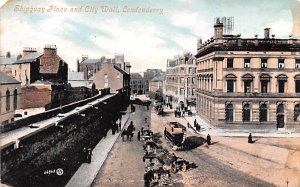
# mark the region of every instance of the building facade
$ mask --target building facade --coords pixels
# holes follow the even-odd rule
[[[21,82],[22,86],[30,84],[38,80],[46,80],[51,82],[55,84],[67,84],[68,74],[68,64],[57,55],[57,49],[55,45],[46,45],[44,48],[44,52],[39,52],[34,48],[24,48],[22,55],[17,61],[12,64],[12,74],[14,78]]]
[[[140,73],[131,73],[130,76],[131,76],[130,83],[131,91],[131,95],[136,94],[140,95],[142,94],[146,94],[149,90],[149,88],[147,86],[146,81]]]
[[[175,59],[168,59],[167,61],[166,78],[166,82],[165,89],[166,100],[169,101],[181,102],[186,104],[193,103],[196,101],[197,78],[196,69],[196,58],[190,53],[184,53],[184,55],[176,57]]]
[[[287,39],[276,39],[274,35],[270,36],[270,28],[265,29],[264,38],[247,38],[243,39],[240,35],[223,35],[223,24],[217,20],[214,29],[214,37],[202,44],[201,40],[198,41],[197,66],[198,83],[197,98],[197,113],[215,125],[231,127],[229,125],[272,125],[281,128],[300,124],[300,40],[291,38]]]
[[[130,94],[130,75],[125,71],[116,65],[115,64],[106,62],[101,64],[100,70],[95,73],[93,77],[93,81],[96,89],[109,88],[110,88],[110,92],[116,92],[120,90],[126,91],[128,97]]]
[[[21,101],[20,95],[21,91],[21,86],[20,82],[4,73],[0,70],[0,124],[4,125],[5,124],[10,123],[14,121],[15,110],[19,109],[21,104],[20,105]]]

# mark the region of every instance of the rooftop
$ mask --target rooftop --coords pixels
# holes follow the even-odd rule
[[[11,84],[20,84],[20,82],[4,73],[1,71],[0,72],[0,85]]]

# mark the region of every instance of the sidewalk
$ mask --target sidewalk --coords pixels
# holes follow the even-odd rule
[[[65,187],[90,187],[93,181],[103,164],[112,148],[119,135],[121,134],[121,131],[112,135],[112,131],[110,129],[107,134],[106,138],[101,139],[101,140],[95,147],[92,152],[93,156],[90,164],[86,163],[83,163],[72,177],[68,182]],[[125,115],[122,116],[121,125],[121,130],[125,126],[128,120],[130,115],[129,110],[127,110]]]
[[[264,132],[256,132],[246,129],[234,129],[231,131],[227,129],[219,129],[208,122],[198,115],[197,116],[196,111],[194,107],[192,109],[193,116],[189,116],[185,115],[184,118],[190,123],[192,131],[197,134],[200,135],[206,136],[208,134],[215,136],[227,136],[244,137],[248,136],[251,131],[252,135],[252,136],[265,137],[300,137],[300,133],[292,133],[291,131],[283,130],[285,131],[269,132],[270,133]],[[194,126],[194,122],[195,118],[198,123],[199,123],[201,127],[200,131],[196,131],[195,127]],[[173,111],[178,105],[177,103],[173,103]],[[187,124],[182,124],[185,125]]]

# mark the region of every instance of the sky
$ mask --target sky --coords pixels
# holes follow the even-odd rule
[[[81,55],[86,55],[90,58],[100,58],[104,56],[108,58],[113,58],[115,54],[124,54],[125,60],[131,63],[131,72],[141,72],[151,68],[157,68],[165,70],[167,59],[173,58],[186,52],[196,53],[197,39],[200,38],[205,41],[213,36],[213,28],[215,17],[234,17],[234,29],[233,34],[239,34],[243,37],[254,37],[257,33],[259,37],[263,37],[264,28],[271,27],[271,34],[275,34],[276,38],[288,38],[292,33],[299,37],[299,29],[296,33],[294,28],[299,28],[300,6],[300,0],[171,0],[71,0],[55,0],[51,1],[41,0],[0,0],[0,28],[1,34],[0,39],[1,55],[5,55],[8,50],[13,54],[20,54],[25,46],[35,48],[41,52],[46,44],[56,45],[59,56],[67,62],[72,70],[76,69],[76,59],[81,59]],[[130,12],[128,8],[149,8],[157,10],[152,12]],[[108,7],[113,12],[105,12],[104,7]]]

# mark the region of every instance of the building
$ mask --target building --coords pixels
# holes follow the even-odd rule
[[[130,83],[131,91],[131,95],[136,94],[140,95],[142,94],[146,94],[148,92],[148,88],[146,83],[145,80],[140,73],[131,73],[130,76],[131,76]]]
[[[79,72],[69,71],[68,74],[68,82],[71,86],[72,87],[84,87],[91,88],[93,83],[93,82],[92,78],[88,79],[85,79],[84,74],[84,72]]]
[[[164,93],[165,88],[164,90],[164,88],[166,76],[166,74],[167,73],[163,72],[158,74],[150,81],[149,87],[149,91],[152,93],[160,92],[163,96]]]
[[[143,78],[144,76],[144,80],[145,86],[144,84],[145,90],[145,94],[149,94],[149,88],[150,84],[149,86],[151,80],[157,75],[161,73],[162,73],[162,69],[146,69],[146,71],[142,74],[144,74]]]
[[[21,58],[20,58],[12,64],[12,74],[14,78],[20,81],[22,86],[30,84],[38,80],[42,80],[49,81],[56,84],[67,84],[68,72],[68,64],[62,59],[57,55],[57,50],[56,45],[46,45],[44,48],[44,52],[39,52],[34,48],[24,48]]]
[[[232,125],[272,125],[278,128],[282,128],[300,124],[300,52],[300,40],[292,37],[285,39],[277,39],[274,34],[270,38],[270,28],[264,30],[264,38],[258,38],[257,35],[253,38],[241,38],[241,35],[223,35],[223,24],[217,20],[214,26],[214,37],[202,44],[200,39],[198,43],[197,64],[198,85],[197,98],[197,113],[215,125],[230,127]]]
[[[11,55],[11,53],[10,52],[6,52],[8,53],[4,56],[0,56],[0,71],[1,71],[12,77],[13,77],[12,72],[12,64],[16,62],[20,57],[21,59],[21,55]]]
[[[93,81],[96,89],[109,88],[110,88],[110,92],[116,92],[120,90],[126,91],[128,97],[130,94],[130,74],[113,63],[105,62],[101,64],[100,70],[95,73],[93,77]]]
[[[19,109],[21,101],[20,96],[21,90],[21,86],[20,82],[4,73],[0,70],[0,124],[4,125],[5,124],[10,123],[14,121],[15,110]]]
[[[196,71],[196,59],[191,53],[187,52],[182,55],[183,56],[178,56],[174,59],[168,59],[167,61],[166,78],[165,93],[167,102],[170,101],[170,102],[174,102],[183,103],[187,105],[191,103],[195,103],[196,99],[197,78]]]

